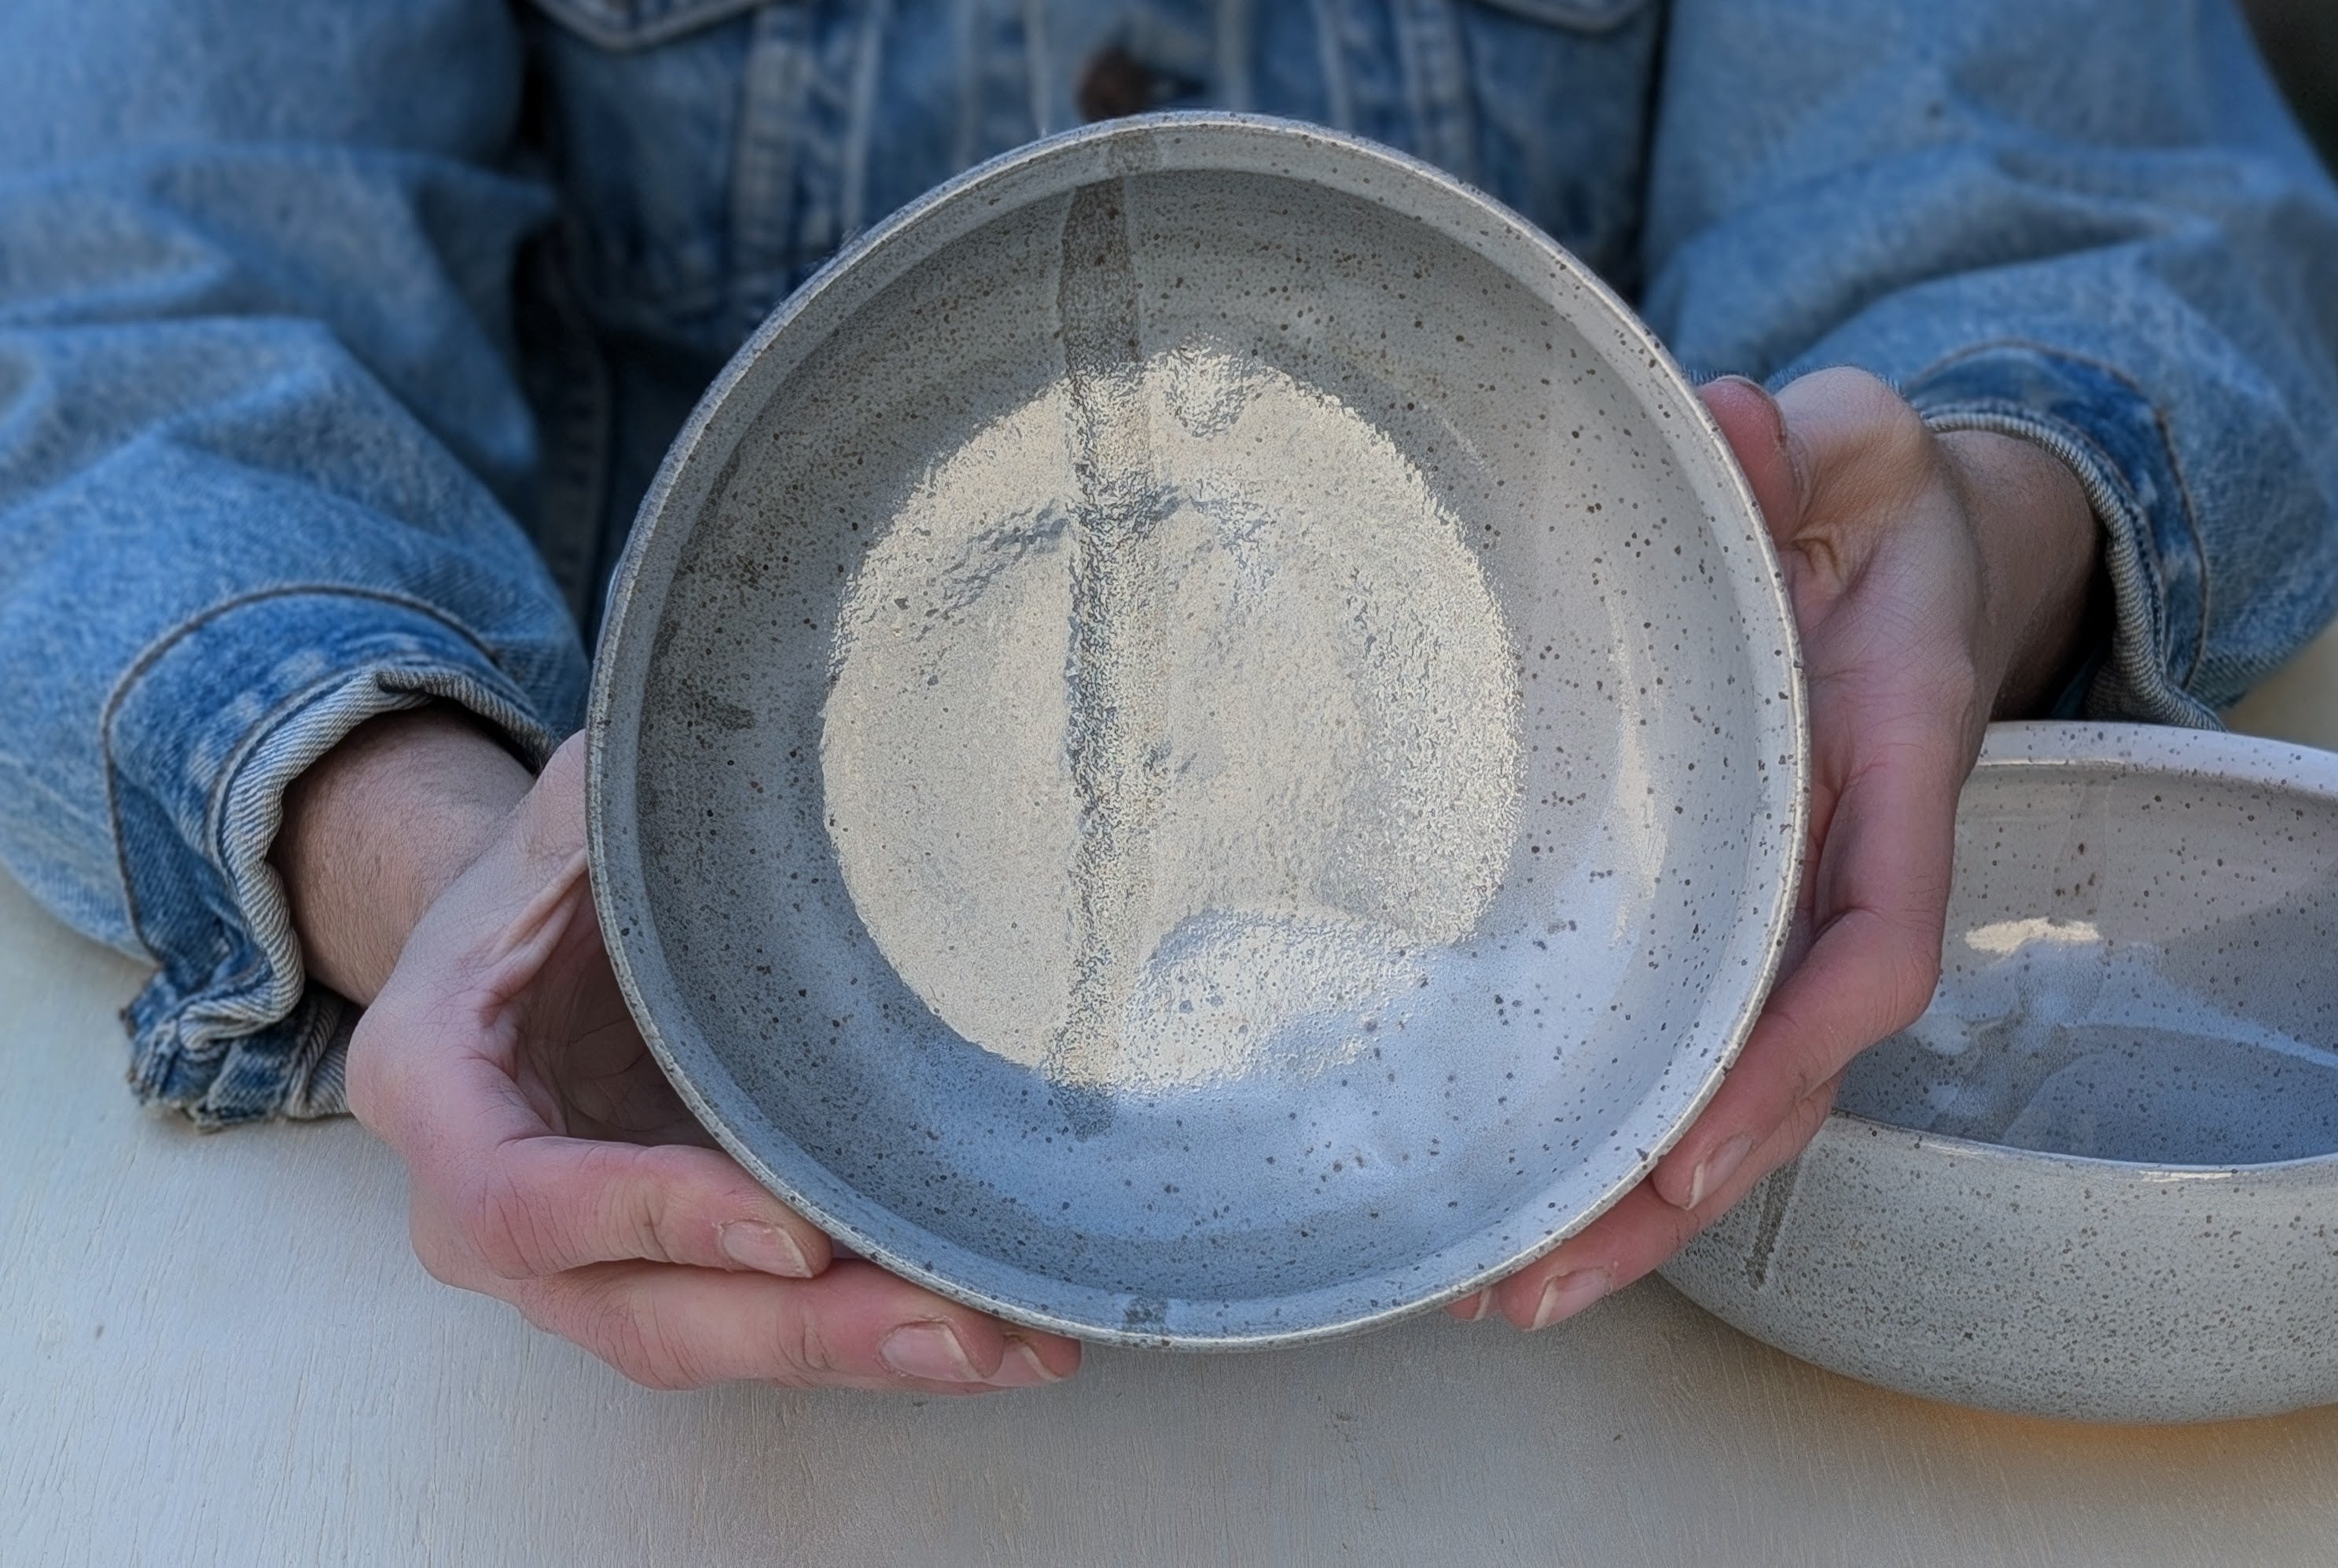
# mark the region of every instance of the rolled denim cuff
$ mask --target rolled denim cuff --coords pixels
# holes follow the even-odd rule
[[[2074,472],[2103,530],[2103,561],[2115,602],[2109,648],[2089,650],[2082,662],[2083,701],[2066,696],[2057,712],[2101,720],[2131,720],[2204,729],[2223,728],[2217,713],[2186,689],[2203,652],[2206,601],[2205,556],[2156,408],[2131,383],[2100,365],[2027,345],[1995,345],[1940,362],[1901,387],[1902,393],[1935,431],[1985,430],[2029,440],[2057,456]]]
[[[268,860],[290,782],[368,718],[437,700],[457,702],[502,731],[536,766],[555,742],[527,696],[483,642],[427,604],[346,588],[294,588],[235,600],[177,629],[147,652],[109,703],[104,728],[108,786],[134,930],[161,967],[123,1014],[133,1039],[130,1082],[142,1101],[178,1109],[205,1130],[274,1116],[314,1117],[343,1111],[346,1044],[358,1010],[321,986],[308,985],[284,889]]]

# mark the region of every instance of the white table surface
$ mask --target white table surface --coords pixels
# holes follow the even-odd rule
[[[140,971],[65,932],[0,880],[0,1563],[1269,1563],[1860,1564],[2327,1564],[2338,1563],[2338,1407],[2257,1422],[2179,1429],[2083,1427],[1969,1412],[1882,1392],[1813,1369],[1744,1338],[1652,1281],[1542,1337],[1435,1318],[1311,1351],[1207,1358],[1094,1350],[1079,1378],[1037,1393],[928,1402],[737,1388],[682,1396],[645,1393],[493,1302],[432,1284],[407,1250],[398,1165],[353,1123],[267,1127],[202,1138],[133,1107],[120,1080],[126,1050],[115,1016]],[[2338,641],[2324,642],[2243,712],[2253,728],[2338,744]]]

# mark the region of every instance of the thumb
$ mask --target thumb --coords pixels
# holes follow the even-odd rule
[[[1700,393],[1749,483],[1773,539],[1782,544],[1793,536],[1801,523],[1807,495],[1803,466],[1780,405],[1763,387],[1743,376],[1726,376],[1700,387]]]
[[[584,731],[580,730],[563,742],[547,761],[515,816],[521,861],[532,876],[554,874],[584,851],[586,841],[586,753]]]
[[[541,888],[573,878],[583,863],[587,844],[584,733],[580,731],[567,739],[549,759],[526,794],[511,813],[506,831],[482,852],[465,879],[484,884],[513,901],[512,914]]]
[[[587,873],[584,756],[581,733],[560,747],[497,834],[437,896],[411,935],[390,985],[418,973],[440,989],[457,983],[475,1003],[496,1006],[526,987],[578,921],[592,919],[589,895],[582,890]]]

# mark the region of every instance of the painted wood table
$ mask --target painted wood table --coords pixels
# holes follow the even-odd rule
[[[1812,1369],[1741,1337],[1652,1281],[1540,1338],[1435,1318],[1309,1351],[1203,1358],[1095,1350],[1078,1379],[1034,1394],[925,1402],[740,1387],[684,1396],[645,1393],[490,1301],[432,1284],[407,1250],[398,1162],[353,1123],[268,1127],[203,1138],[132,1106],[116,1013],[140,977],[135,966],[66,934],[4,880],[0,888],[0,1563],[1277,1563],[1848,1564],[2326,1564],[2338,1562],[2338,1410],[2193,1429],[2091,1428],[1981,1415],[1881,1392]],[[2319,645],[2238,716],[2254,728],[2338,745],[2338,641]]]

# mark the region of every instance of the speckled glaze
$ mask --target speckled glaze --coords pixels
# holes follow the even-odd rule
[[[2199,1421],[2269,1414],[2338,1400],[2338,755],[2238,736],[2141,727],[2024,724],[1993,730],[1962,802],[1942,987],[1925,1020],[1855,1063],[1832,1117],[1798,1162],[1773,1175],[1665,1268],[1674,1285],[1744,1331],[1832,1370],[1912,1393],[1985,1407],[2095,1421]]]
[[[614,592],[591,705],[590,812],[595,897],[621,981],[657,1055],[707,1125],[763,1182],[858,1250],[954,1297],[1034,1325],[1124,1344],[1228,1348],[1292,1343],[1380,1323],[1472,1290],[1574,1231],[1635,1184],[1707,1098],[1749,1027],[1783,942],[1803,821],[1804,725],[1791,619],[1754,503],[1702,405],[1645,328],[1586,271],[1512,213],[1401,155],[1314,129],[1237,115],[1171,115],[1110,123],[1033,146],[947,185],[844,253],[752,338],[702,401],[650,492]],[[883,576],[960,520],[935,499],[962,493],[1016,516],[982,522],[983,570],[1073,550],[1068,614],[1034,623],[1068,646],[1045,700],[1085,713],[1104,739],[1068,738],[1060,766],[1080,794],[1061,874],[1084,879],[1075,953],[1113,959],[1165,893],[1112,867],[1125,838],[1184,877],[1188,912],[1304,947],[1325,920],[1197,905],[1250,875],[1163,842],[1189,769],[1127,740],[1158,673],[1133,632],[1186,615],[1116,544],[1195,517],[1250,517],[1314,574],[1401,504],[1411,528],[1435,528],[1450,599],[1486,603],[1492,642],[1429,625],[1418,637],[1430,688],[1454,659],[1496,662],[1461,736],[1516,774],[1498,800],[1415,808],[1486,865],[1483,891],[1449,898],[1394,844],[1370,848],[1369,812],[1328,838],[1273,796],[1262,854],[1319,881],[1307,897],[1387,936],[1424,898],[1447,924],[1390,948],[1420,975],[1361,1014],[1174,1073],[1134,1073],[1109,1022],[1129,986],[1076,965],[1056,1034],[1014,1051],[972,1044],[938,1013],[990,1020],[1018,1001],[961,966],[918,990],[885,954],[948,967],[949,925],[879,900],[903,867],[898,842],[840,858],[837,837],[899,809],[886,767],[948,785],[950,758],[856,747],[850,724],[900,718],[869,691],[928,705],[938,747],[988,742],[946,699],[1003,701],[950,660],[905,682],[899,643],[952,610]],[[1390,730],[1414,798],[1455,715],[1410,688]],[[949,832],[996,840],[1025,805],[987,775],[968,778]],[[978,935],[986,888],[915,863]],[[1409,593],[1371,590],[1352,618],[1369,631],[1400,624]],[[1311,410],[1351,458],[1278,421],[1275,407]],[[1329,874],[1352,860],[1380,880],[1344,893]],[[1235,551],[1196,522],[1198,560]]]

